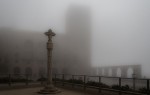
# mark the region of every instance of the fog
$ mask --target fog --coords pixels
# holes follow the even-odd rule
[[[150,30],[150,1],[148,0],[0,0],[0,29],[16,30],[20,32],[25,31],[30,31],[36,34],[40,32],[41,34],[45,32],[50,28],[56,33],[56,37],[54,37],[54,53],[54,63],[57,60],[69,60],[64,62],[66,62],[65,66],[68,66],[70,60],[75,60],[82,59],[87,60],[92,68],[99,67],[115,66],[134,65],[142,65],[142,77],[147,76],[145,77],[150,77],[149,71],[150,63],[150,44],[149,40]],[[87,8],[83,12],[88,13],[82,16],[85,16],[85,20],[90,20],[85,23],[81,23],[81,25],[85,24],[85,27],[76,26],[79,21],[80,23],[79,18],[76,24],[71,25],[68,21],[70,9],[75,6],[79,11],[78,7],[79,8]],[[69,33],[72,25],[75,30],[71,32],[73,34],[69,34]],[[73,11],[72,14],[75,16],[79,16]],[[65,52],[58,52],[59,48],[63,51]],[[46,37],[43,36],[44,40],[46,44]],[[80,28],[84,31],[80,33]],[[69,35],[75,35],[71,37],[69,39]],[[69,55],[67,56],[71,56],[66,58],[63,57]],[[87,64],[82,64],[85,66],[85,69]],[[63,36],[67,34],[68,36]],[[84,17],[81,17],[82,20]]]

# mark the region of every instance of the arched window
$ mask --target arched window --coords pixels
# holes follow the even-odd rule
[[[99,75],[99,70],[100,69],[96,68],[96,75]]]
[[[25,70],[25,74],[30,75],[32,75],[32,69],[29,67],[28,66]]]
[[[102,71],[102,76],[104,76],[104,72],[105,73],[103,68]]]
[[[117,70],[117,77],[121,77],[121,69],[119,67]]]
[[[46,73],[45,69],[42,67],[40,68],[39,69],[39,77],[45,77]]]
[[[14,74],[17,75],[21,74],[21,69],[19,67],[15,67],[14,70]]]
[[[67,68],[63,68],[62,73],[65,74],[69,74],[68,69]]]
[[[112,76],[112,69],[110,68],[108,72],[108,75],[111,76]]]
[[[132,78],[133,76],[133,69],[131,68],[130,67],[127,71],[127,76],[128,78]]]
[[[53,68],[52,71],[53,74],[58,74],[58,72],[56,68]]]
[[[33,43],[32,40],[27,40],[24,42],[24,46],[27,47],[31,47],[32,48],[33,47]]]

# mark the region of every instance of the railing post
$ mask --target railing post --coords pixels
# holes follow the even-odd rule
[[[56,86],[56,75],[55,73],[54,83]]]
[[[122,94],[121,87],[121,78],[119,76],[119,87],[120,88],[119,91],[120,89],[119,94],[120,95]]]
[[[101,93],[101,76],[99,76],[99,93]]]
[[[84,75],[84,90],[86,90],[86,75]]]
[[[26,85],[28,85],[28,74],[26,74]]]
[[[133,78],[133,89],[135,92],[135,78]]]
[[[149,86],[149,79],[147,79],[147,95],[150,95],[149,89],[150,91]]]
[[[72,87],[74,87],[74,75],[72,75]]]
[[[64,86],[64,74],[62,74],[62,86]]]
[[[8,79],[9,77],[9,83],[8,83],[10,87],[11,85],[11,75],[10,73]]]
[[[43,85],[43,79],[44,79],[42,74],[40,79],[41,79],[40,83],[41,81],[41,85]]]

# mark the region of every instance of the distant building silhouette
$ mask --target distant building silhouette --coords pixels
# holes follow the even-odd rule
[[[46,38],[44,34],[43,33],[33,32],[24,31],[18,32],[18,30],[5,29],[1,29],[0,32],[0,42],[1,46],[0,51],[0,74],[16,74],[14,75],[23,74],[27,74],[34,77],[32,78],[36,78],[35,79],[40,77],[40,74],[37,73],[45,72],[46,68],[45,69],[47,60],[46,53]],[[41,71],[41,68],[44,68],[43,71]],[[45,76],[45,73],[42,75]]]
[[[142,74],[141,70],[141,68],[142,70],[141,65],[135,64],[137,65],[122,65],[118,66],[120,65],[114,66],[109,66],[97,67],[93,68],[93,70],[91,71],[93,71],[92,75],[96,75],[107,76],[119,77],[132,78],[134,73],[135,75],[135,77],[140,78],[142,77],[141,72]]]
[[[65,48],[61,48],[59,53],[60,53],[61,58],[59,58],[60,62],[60,65],[58,62],[58,66],[56,63],[56,65],[54,64],[57,68],[62,67],[60,72],[62,72],[68,74],[88,74],[90,71],[89,66],[90,68],[91,62],[91,17],[90,8],[87,6],[70,6],[66,16],[66,32],[63,37],[59,42],[56,42],[56,46],[57,44],[61,44],[62,45],[60,46]],[[55,48],[54,51],[55,53]]]
[[[137,77],[141,77],[141,65],[132,65],[116,66],[96,67],[92,67],[91,64],[91,12],[89,7],[87,6],[77,6],[73,5],[75,6],[70,6],[68,11],[66,15],[66,32],[61,34],[56,34],[56,38],[55,36],[53,40],[54,42],[54,46],[53,55],[52,59],[54,67],[53,68],[53,73],[75,74],[81,74],[102,75],[108,76],[133,77],[130,75],[128,75],[128,72],[133,72],[131,73],[136,74]],[[6,73],[6,74],[10,73],[15,74],[32,74],[34,78],[43,77],[46,75],[46,70],[47,56],[46,47],[47,37],[45,37],[44,33],[43,35],[44,31],[40,33],[36,32],[30,32],[25,31],[25,32],[21,31],[21,32],[4,29],[5,30],[0,30],[0,72],[1,74]]]

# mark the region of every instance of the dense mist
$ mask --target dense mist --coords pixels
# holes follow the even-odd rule
[[[150,31],[150,10],[150,0],[0,0],[0,37],[0,51],[3,52],[0,56],[2,61],[4,57],[5,61],[0,63],[0,67],[6,67],[6,71],[10,68],[8,68],[7,64],[1,65],[3,62],[12,64],[6,60],[13,60],[13,54],[17,56],[16,54],[20,52],[20,57],[17,58],[23,60],[29,60],[30,62],[35,64],[39,62],[43,63],[43,69],[46,64],[46,36],[44,36],[44,32],[51,28],[56,34],[56,37],[53,38],[54,43],[53,58],[54,67],[54,71],[58,73],[85,74],[81,71],[83,70],[87,71],[84,73],[89,73],[93,70],[89,68],[104,68],[120,66],[127,66],[131,65],[140,66],[141,77],[150,77],[149,71],[150,63]],[[26,47],[22,46],[22,43],[26,44],[27,43]],[[28,65],[28,67],[32,67],[34,65]],[[30,54],[25,55],[28,51]],[[10,55],[10,59],[7,59],[8,57]],[[61,70],[56,70],[56,68],[59,69]],[[29,42],[29,47],[27,46]],[[5,72],[3,69],[2,72]],[[35,70],[38,71],[38,69]]]

